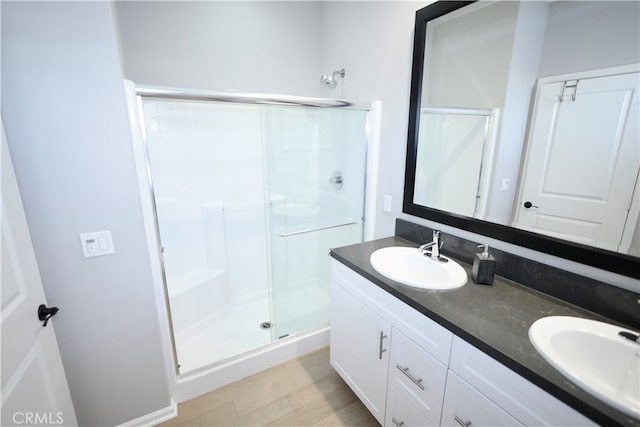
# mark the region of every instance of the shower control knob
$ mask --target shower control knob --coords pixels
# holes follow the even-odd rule
[[[524,202],[523,206],[527,209],[534,207],[532,208],[537,208],[539,207],[534,205],[529,201],[525,201],[527,202]]]
[[[334,187],[334,188],[338,190],[342,188],[343,184],[343,179],[341,171],[335,170],[329,180],[329,184],[330,182]]]

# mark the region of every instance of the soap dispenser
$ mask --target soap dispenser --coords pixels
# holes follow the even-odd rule
[[[495,269],[495,260],[489,252],[489,245],[487,244],[477,246],[484,249],[482,253],[477,253],[475,256],[472,268],[472,279],[476,284],[491,285],[493,284]]]

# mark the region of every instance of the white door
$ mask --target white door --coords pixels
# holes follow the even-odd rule
[[[632,234],[638,217],[637,204],[631,205],[640,165],[639,118],[639,73],[634,73],[543,83],[539,83],[517,206],[514,213],[514,226],[559,238],[615,251],[625,251]]]
[[[57,344],[53,325],[55,317],[44,327],[37,315],[39,305],[47,303],[45,297],[26,220],[4,131],[2,126],[1,173],[2,210],[1,225],[1,312],[0,318],[1,332],[1,426],[25,425],[78,425]]]

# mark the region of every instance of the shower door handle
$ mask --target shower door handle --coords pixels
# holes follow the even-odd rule
[[[343,223],[329,225],[315,228],[300,230],[292,232],[284,233],[278,233],[277,236],[280,237],[288,237],[297,235],[325,230],[329,229],[342,227],[350,225],[357,224],[357,221],[352,219],[348,219],[348,221]]]

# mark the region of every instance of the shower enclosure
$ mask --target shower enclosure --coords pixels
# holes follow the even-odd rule
[[[496,134],[495,127],[498,119],[499,109],[487,109],[452,107],[423,107],[420,111],[420,140],[418,146],[416,175],[414,203],[467,216],[483,219],[486,213],[489,188],[491,178]],[[456,191],[443,191],[447,188],[456,188]]]
[[[328,252],[330,248],[363,241],[368,109],[341,101],[288,97],[254,98],[239,96],[213,97],[184,92],[140,89],[138,99],[147,158],[146,163],[152,188],[166,291],[169,303],[179,373],[191,372],[268,344],[274,341],[328,325],[330,272]]]

